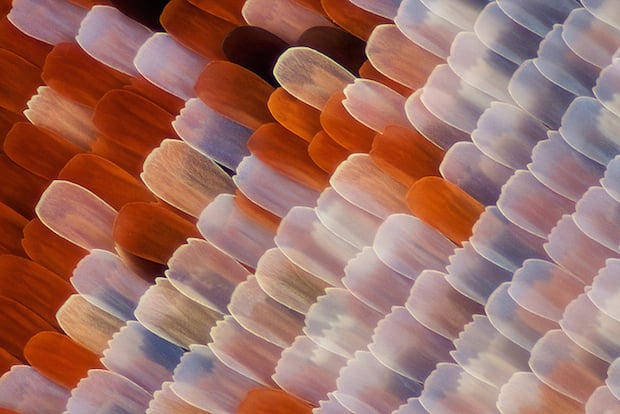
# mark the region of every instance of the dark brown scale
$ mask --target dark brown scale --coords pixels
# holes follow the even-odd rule
[[[272,85],[277,88],[278,84],[273,74],[273,68],[277,59],[280,55],[289,45],[283,40],[277,36],[261,28],[252,26],[241,26],[232,30],[223,41],[222,45],[222,49],[227,58],[232,62],[237,64],[253,72]]]

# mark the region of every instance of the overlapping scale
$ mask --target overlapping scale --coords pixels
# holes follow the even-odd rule
[[[28,108],[24,113],[27,119],[36,126],[46,128],[64,137],[72,143],[83,149],[87,149],[90,144],[94,141],[96,135],[96,131],[92,121],[93,115],[92,108],[86,106],[69,100],[46,86],[42,86],[37,89],[37,94],[32,97],[28,103]]]
[[[620,189],[617,183],[618,174],[620,173],[620,156],[616,156],[607,166],[604,176],[601,182],[602,187],[606,190],[608,194],[616,200],[620,202]]]
[[[317,301],[308,311],[305,322],[304,332],[310,339],[329,351],[341,356],[346,359],[351,359],[355,352],[364,348],[369,342],[377,323],[384,315],[368,307],[358,300],[345,289],[337,288],[327,288],[325,295],[320,297]]]
[[[563,0],[550,4],[536,0],[523,1],[507,0],[501,0],[497,2],[504,13],[516,22],[543,37],[551,30],[554,24],[565,20],[573,9],[579,7],[578,2],[571,0]]]
[[[577,95],[592,96],[592,88],[595,84],[600,71],[599,68],[582,59],[569,48],[562,37],[563,26],[559,25],[555,25],[553,29],[549,32],[541,43],[537,58],[533,61],[536,66],[543,75],[559,85]]]
[[[257,281],[255,276],[249,276],[247,280],[239,285],[235,290],[228,306],[229,312],[242,327],[257,336],[277,346],[284,348],[290,346],[296,337],[302,332],[304,315],[293,310],[271,299],[261,288]]]
[[[526,412],[531,410],[552,413],[582,413],[584,408],[581,403],[558,392],[543,383],[533,374],[529,372],[521,372],[512,376],[510,380],[502,387],[498,398],[497,405],[500,410],[503,414],[514,414]],[[529,398],[523,398],[525,394]]]
[[[351,293],[354,296],[363,303],[373,309],[387,315],[394,304],[402,304],[406,299],[412,284],[412,280],[400,274],[384,264],[377,256],[374,250],[370,247],[364,247],[360,253],[349,261],[344,269],[344,277],[341,282]]]
[[[430,141],[442,149],[447,150],[456,143],[469,140],[469,134],[443,122],[440,118],[431,111],[422,100],[423,88],[410,95],[405,104],[405,110],[408,118],[414,128]]]
[[[457,142],[448,150],[440,166],[440,173],[447,180],[457,185],[468,193],[484,205],[493,205],[499,197],[502,185],[509,179],[514,172],[513,169],[501,164],[485,155],[476,145],[471,142]]]
[[[82,20],[75,38],[78,44],[90,55],[99,61],[113,68],[129,75],[137,76],[138,72],[133,63],[135,57],[140,47],[152,34],[151,30],[127,17],[114,7],[102,5],[93,7]]]
[[[588,62],[600,68],[607,66],[611,61],[612,56],[617,49],[620,41],[620,31],[595,17],[585,9],[580,8],[576,8],[569,15],[564,23],[564,29],[562,33],[562,37],[570,49],[583,59]]]
[[[341,163],[330,179],[330,185],[340,196],[352,204],[371,214],[383,219],[393,213],[403,213],[408,211],[404,201],[407,188],[386,174],[372,162],[371,156],[364,154],[352,154],[345,162]],[[361,181],[360,176],[364,177]]]
[[[172,391],[184,401],[196,407],[208,412],[234,413],[243,396],[251,389],[258,388],[260,384],[239,374],[218,360],[211,350],[206,345],[192,345],[189,352],[185,353],[174,372],[174,380],[171,386]]]
[[[290,347],[283,351],[273,374],[273,380],[284,390],[316,405],[326,398],[328,392],[336,388],[336,382],[340,369],[346,365],[347,359],[322,347],[307,336],[298,336]]]
[[[409,41],[395,25],[382,25],[376,27],[368,40],[366,51],[369,60],[376,69],[389,78],[413,89],[423,86],[426,79],[436,65],[442,63],[442,59],[416,44]]]
[[[447,62],[452,70],[462,79],[476,88],[490,95],[499,101],[509,102],[513,100],[508,93],[508,84],[518,65],[499,55],[486,47],[473,32],[461,32],[455,38],[451,46],[451,52]]]
[[[473,315],[485,313],[482,306],[460,293],[450,285],[445,274],[437,271],[424,270],[416,279],[405,305],[407,309],[418,322],[432,331],[448,339],[455,340],[466,324],[472,321]]]
[[[430,413],[436,412],[457,413],[473,413],[480,412],[497,413],[498,411],[495,405],[498,393],[498,389],[477,379],[466,372],[458,365],[450,363],[440,363],[425,382],[425,386],[420,398],[421,405]]]
[[[610,363],[617,359],[619,355],[619,347],[616,339],[618,336],[619,322],[602,312],[596,307],[585,293],[583,293],[569,304],[565,309],[560,325],[564,333],[577,344],[592,354]]]
[[[613,276],[616,270],[620,265],[618,259],[610,259],[606,262],[606,266],[601,269],[592,282],[592,289],[587,291],[587,295],[593,303],[597,307],[606,314],[617,320],[620,320],[620,314],[615,304],[615,300],[618,290],[616,286],[616,282]]]
[[[469,85],[456,75],[449,65],[438,65],[429,77],[421,95],[421,99],[425,106],[437,117],[450,126],[469,134],[475,129],[478,118],[491,103],[494,99],[489,95]]]
[[[454,346],[452,341],[430,330],[421,324],[403,307],[393,307],[391,313],[381,320],[375,329],[372,343],[367,347],[377,360],[395,372],[421,384],[435,368],[437,363],[450,360],[450,353]]]
[[[9,21],[23,32],[34,38],[49,44],[55,44],[66,41],[71,41],[77,33],[81,22],[88,11],[74,4],[65,1],[58,3],[51,0],[43,3],[31,0],[21,0],[14,2],[8,16]]]
[[[275,386],[271,376],[274,367],[279,359],[282,352],[282,348],[257,336],[246,330],[231,316],[226,316],[217,323],[210,333],[214,340],[208,345],[210,349],[220,361],[240,374],[266,386]]]
[[[528,370],[529,353],[504,336],[494,328],[487,317],[479,315],[475,315],[472,322],[465,326],[459,337],[454,344],[455,350],[450,353],[454,359],[467,373],[488,384],[499,388],[507,382],[514,373]]]
[[[317,297],[322,295],[326,287],[330,286],[329,284],[291,262],[277,247],[266,251],[261,257],[258,263],[255,274],[256,279],[262,290],[270,296],[273,300],[295,311],[305,314],[313,303],[315,302]]]
[[[413,381],[394,372],[382,365],[369,351],[358,351],[353,359],[349,360],[346,367],[341,370],[337,383],[338,391],[333,395],[342,406],[353,412],[360,411],[374,413],[393,411],[406,401],[408,397],[420,394],[422,386],[419,382]]]
[[[535,56],[542,37],[524,27],[507,16],[496,2],[490,2],[480,13],[474,25],[474,31],[482,43],[486,45],[489,49],[511,61],[519,65],[524,61]]]
[[[379,133],[383,132],[388,125],[395,125],[409,127],[410,125],[405,116],[404,107],[405,98],[391,89],[378,82],[362,79],[356,79],[353,83],[346,86],[343,90],[346,98],[343,102],[345,109],[356,119],[361,123]]]
[[[441,234],[417,218],[407,214],[392,214],[380,227],[374,240],[373,247],[378,258],[386,265],[403,276],[414,280],[424,269],[439,270],[444,268],[447,263],[447,259],[451,254],[456,246]]]
[[[617,217],[620,211],[620,204],[615,200],[611,198],[605,190],[597,186],[592,186],[578,202],[574,217],[576,225],[589,237],[604,246],[618,253],[620,252],[620,240],[617,240],[616,231]]]
[[[509,92],[517,104],[537,119],[552,129],[559,129],[562,117],[571,103],[575,100],[576,96],[571,92],[548,80],[535,65],[533,60],[525,60],[517,70],[512,78],[508,87]]]
[[[177,291],[171,283],[165,278],[156,278],[156,284],[151,286],[141,298],[135,311],[135,317],[145,327],[155,334],[180,347],[187,349],[192,344],[207,344],[211,339],[209,332],[219,318],[221,314],[188,298]]]
[[[205,306],[224,314],[235,286],[244,281],[248,273],[246,269],[231,257],[204,240],[196,238],[189,238],[187,243],[177,248],[168,262],[168,269],[165,274],[170,283],[181,293],[191,299]]]
[[[82,296],[97,306],[124,320],[132,319],[134,311],[141,297],[149,287],[148,282],[141,278],[125,265],[121,258],[107,251],[95,249],[78,263],[70,282]]]
[[[189,146],[227,168],[234,169],[238,166],[244,156],[250,155],[245,144],[253,131],[227,118],[213,110],[198,98],[187,100],[185,106],[172,124],[175,131]]]
[[[563,394],[582,403],[586,402],[591,393],[599,386],[603,384],[607,375],[608,363],[591,354],[572,342],[566,334],[560,330],[549,330],[532,349],[529,364],[534,374],[545,384]],[[564,375],[567,371],[575,373],[575,377]],[[576,383],[573,379],[577,379]]]
[[[519,305],[509,294],[510,282],[505,282],[498,287],[489,298],[484,310],[488,316],[491,323],[500,333],[513,342],[523,348],[531,351],[532,347],[537,346],[537,341],[549,331],[558,327],[557,322],[544,318],[529,311]]]
[[[291,262],[325,282],[335,286],[341,286],[342,270],[345,265],[357,252],[357,248],[335,235],[322,224],[313,209],[302,207],[294,207],[283,220],[274,239],[277,246]]]
[[[615,95],[617,93],[615,85],[618,78],[619,61],[615,58],[611,64],[607,66],[601,71],[593,90],[595,96],[607,109],[618,115],[620,114],[620,110]]]
[[[612,394],[607,386],[601,386],[594,391],[588,400],[585,406],[585,414],[592,414],[598,412],[603,412],[611,414],[617,413],[620,408],[620,401]]]
[[[104,310],[95,306],[80,295],[72,295],[62,306],[57,312],[56,317],[61,328],[69,337],[97,355],[102,355],[114,333],[118,331],[126,322]]]
[[[523,266],[514,273],[508,292],[511,297],[521,306],[531,312],[559,323],[566,306],[582,292],[584,287],[583,283],[572,274],[551,262],[537,259],[529,259],[524,262]]]
[[[316,214],[323,225],[333,233],[339,236],[351,244],[361,249],[365,246],[371,245],[377,230],[382,221],[379,218],[360,208],[350,203],[342,197],[332,188],[326,188],[317,200]]]
[[[478,120],[477,128],[471,133],[471,139],[478,149],[489,157],[507,167],[515,169],[524,168],[531,159],[533,148],[541,141],[547,139],[547,128],[541,123],[519,108],[507,103],[493,102],[490,107],[481,116]]]
[[[294,47],[286,50],[279,58],[274,67],[274,74],[277,80],[285,90],[301,101],[319,110],[324,107],[329,97],[334,93],[343,89],[346,85],[354,80],[353,75],[347,70],[332,59],[312,49],[305,47]]]
[[[507,182],[503,188],[502,193],[497,202],[497,207],[506,218],[521,228],[540,237],[545,237],[564,214],[574,211],[576,203],[559,195],[540,183],[532,173],[526,170],[518,170]]]
[[[106,412],[122,411],[130,413],[145,411],[148,407],[151,396],[146,390],[121,375],[105,370],[91,370],[87,376],[78,385],[72,392],[71,397],[67,402],[66,413],[68,414],[96,410],[102,410]]]
[[[550,131],[548,139],[538,143],[532,150],[532,161],[527,167],[537,180],[555,192],[571,200],[576,201],[583,195],[590,186],[596,185],[603,173],[605,167],[571,148],[558,131]]]
[[[146,412],[148,414],[163,414],[173,412],[180,414],[202,414],[207,412],[186,402],[176,395],[171,389],[171,382],[164,382],[161,387],[161,389],[153,393],[153,397]]]
[[[261,0],[245,1],[242,11],[242,15],[248,24],[262,28],[278,36],[290,44],[295,43],[302,33],[307,29],[318,26],[327,26],[332,25],[330,21],[320,14],[295,2],[291,2],[280,0],[268,4]]]
[[[109,348],[105,351],[101,360],[102,364],[111,371],[115,372],[134,382],[145,390],[151,393],[159,389],[162,383],[172,379],[172,373],[183,353],[182,349],[148,330],[137,321],[129,321],[126,326],[120,329],[112,338],[109,343]]]
[[[615,258],[619,256],[612,250],[605,247],[583,233],[576,224],[573,215],[565,215],[554,228],[549,235],[549,240],[544,247],[550,258],[565,269],[569,271],[586,284],[589,284],[601,268],[605,266],[605,261],[609,258]]]
[[[69,391],[46,378],[30,366],[16,365],[9,371],[0,378],[1,389],[0,398],[0,404],[3,408],[19,410],[20,413],[30,414],[31,413],[52,413],[64,410],[70,395]]]
[[[403,0],[393,21],[402,33],[414,43],[420,46],[441,58],[446,58],[449,54],[450,45],[456,35],[461,29],[454,24],[430,10],[421,0]],[[440,4],[440,2],[429,2],[431,3]]]
[[[312,67],[306,79],[292,77],[284,103],[313,102],[307,126],[287,120],[273,98],[278,91],[244,68],[254,68],[234,58],[234,32],[247,10],[238,1],[219,5],[203,0],[173,0],[162,10],[161,23],[169,34],[154,35],[200,62],[227,58],[240,65],[218,60],[191,73],[172,72],[185,86],[185,99],[198,94],[171,128],[170,124],[183,104],[144,80],[132,79],[115,112],[97,102],[94,125],[90,123],[91,108],[72,107],[64,94],[54,98],[78,115],[68,122],[46,123],[52,105],[28,112],[34,123],[117,163],[118,170],[90,156],[77,156],[62,169],[63,158],[41,169],[24,157],[19,165],[48,181],[60,167],[59,179],[85,189],[117,212],[107,246],[78,242],[92,252],[86,259],[116,250],[127,279],[109,290],[88,282],[66,303],[57,315],[61,326],[95,353],[102,354],[115,333],[106,361],[127,358],[125,379],[101,370],[105,388],[123,384],[135,401],[121,401],[128,412],[239,412],[292,409],[310,413],[309,399],[317,412],[522,412],[541,408],[553,412],[582,412],[583,406],[547,387],[528,373],[523,361],[531,349],[535,375],[586,405],[614,356],[613,292],[599,286],[618,251],[613,233],[586,191],[602,177],[605,166],[615,155],[609,99],[598,104],[600,119],[582,119],[576,127],[563,112],[574,95],[588,93],[599,67],[607,66],[614,52],[615,32],[596,18],[610,5],[588,3],[592,15],[578,9],[559,27],[576,3],[454,1],[440,0],[382,3],[380,17],[352,3],[332,0],[262,3],[256,24],[274,30],[298,47],[285,52],[275,72]],[[133,56],[152,32],[106,6],[95,6],[87,16],[96,17],[77,40],[92,56],[134,76]],[[376,25],[394,18],[397,26],[380,26],[410,54],[426,60],[417,74],[402,78],[402,69],[392,67],[395,46],[379,42],[366,53],[383,59],[384,77],[367,62],[359,72],[369,80],[355,80],[354,55],[337,53],[344,44],[320,39],[337,29],[291,29],[305,15],[327,23],[329,19],[360,38],[367,39]],[[202,174],[203,155],[237,173],[225,190],[218,188],[200,203],[179,195],[177,185],[188,163],[179,163],[169,183],[167,168],[151,175],[154,156],[165,164],[171,157],[160,150],[171,142],[190,148],[199,166],[191,175]],[[169,337],[188,350],[170,383],[171,361],[160,377],[145,378],[133,365],[132,352],[113,358],[123,335],[135,328],[151,338]],[[464,231],[455,236],[453,224],[418,209],[456,184],[487,208],[467,241],[474,219],[462,221]],[[60,257],[63,246],[45,253],[34,244],[59,239],[52,234],[33,233],[34,220],[23,249],[68,278],[84,251],[74,246],[66,259]],[[516,101],[558,132],[550,132],[520,112],[503,130],[493,128],[514,109],[491,101],[512,99],[503,91],[513,70],[523,62],[516,79],[529,69],[540,85],[509,83],[520,92]],[[571,367],[587,372],[587,389],[578,389],[569,382],[546,375],[544,364],[562,363],[565,354],[578,359]],[[419,355],[440,349],[420,339],[432,338],[448,347],[464,328],[454,356],[463,366],[439,364],[424,385],[422,381],[448,354],[417,364]],[[372,110],[354,96],[359,84],[394,93],[388,112]],[[145,157],[158,146],[145,167],[144,181],[175,208],[153,200],[139,183],[129,183],[120,170],[136,176]],[[411,138],[412,125],[426,138],[449,152],[432,152],[411,141],[399,146],[386,139]],[[98,403],[86,380],[74,391],[73,411]],[[276,119],[300,141],[281,140],[285,134],[249,135]],[[615,209],[613,164],[597,192]],[[492,56],[494,64],[469,70],[467,50],[474,41],[478,55]],[[32,311],[9,298],[5,303],[30,315],[30,335],[43,328]],[[417,151],[433,160],[416,170],[417,154],[401,160],[397,152]],[[431,71],[441,59],[422,49],[439,45],[449,63]],[[209,142],[211,135],[234,133],[235,141],[218,153],[222,137]],[[513,365],[492,379],[486,366],[514,361]],[[248,249],[238,240],[238,231],[253,239],[261,232],[261,242]],[[267,17],[280,7],[295,11],[293,20]],[[524,209],[523,195],[553,201]],[[199,233],[186,213],[200,218],[198,228],[214,246],[195,238]],[[562,334],[558,353],[547,352],[544,345]],[[425,333],[420,338],[401,333],[403,324]],[[146,290],[135,313],[140,322],[128,322],[142,288]],[[128,34],[134,44],[121,49],[117,34]],[[328,328],[307,335],[316,321],[329,321]],[[123,186],[97,181],[110,172]],[[117,22],[115,34],[100,26],[109,18]],[[340,310],[321,313],[316,309],[338,295],[329,308]],[[602,324],[584,326],[584,315],[594,315]],[[520,389],[528,389],[534,398],[514,400]],[[148,291],[146,286],[167,267],[169,280],[158,278]],[[25,219],[35,202],[16,207]],[[144,22],[144,16],[118,4],[119,9]],[[595,134],[597,144],[582,144],[584,136]],[[81,176],[92,161],[98,174]],[[431,75],[425,88],[404,100],[415,89]],[[100,44],[86,36],[105,32]],[[482,73],[499,68],[500,79]],[[187,142],[167,141],[176,132]],[[151,58],[155,71],[167,66]],[[16,353],[25,345],[8,341]],[[78,2],[84,15],[92,4]],[[145,396],[131,379],[149,389]],[[552,110],[555,95],[565,100]],[[348,334],[362,324],[362,335]],[[455,198],[457,210],[467,198]],[[304,357],[310,353],[318,359],[310,363]],[[441,173],[446,180],[424,177]],[[569,302],[591,283],[577,301]],[[256,274],[240,284],[255,267]],[[458,91],[445,87],[446,78]],[[277,384],[288,392],[268,388]],[[14,175],[27,177],[19,168]]]
[[[270,95],[273,91],[273,87],[255,74],[244,68],[231,62],[220,60],[214,60],[209,63],[200,74],[194,88],[199,98],[210,108],[224,116],[250,129],[257,129],[261,124],[273,121],[268,109],[267,104]]]

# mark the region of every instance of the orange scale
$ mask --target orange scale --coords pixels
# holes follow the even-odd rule
[[[57,311],[69,296],[75,292],[70,284],[46,268],[28,259],[11,255],[0,255],[0,295],[9,297],[27,307],[54,327],[59,328],[55,316]]]
[[[180,217],[167,208],[155,203],[134,202],[126,204],[120,211],[114,224],[113,237],[116,243],[125,251],[140,258],[165,265],[176,249],[190,237],[201,237],[193,223]]]
[[[15,124],[19,122],[24,122],[28,120],[20,113],[16,113],[1,107],[0,108],[0,152],[3,152],[2,147],[6,136],[9,131],[13,126]]]
[[[122,89],[116,89],[106,93],[96,106],[93,118],[93,122],[96,128],[108,138],[123,147],[138,154],[146,156],[153,148],[157,147],[164,138],[173,138],[177,137],[171,123],[176,117],[149,100],[135,93]]]
[[[200,75],[195,86],[195,90],[199,98],[213,110],[250,129],[256,129],[265,123],[274,121],[267,104],[270,96],[275,89],[261,78],[247,69],[233,63],[225,61],[213,61],[208,64]]]
[[[193,223],[197,223],[197,218],[189,214],[170,204],[164,200],[158,197],[157,195],[153,194],[156,199],[156,204],[166,209],[182,219]]]
[[[314,407],[308,403],[282,390],[269,388],[258,388],[249,391],[239,405],[237,409],[237,414],[288,414],[292,413],[299,414],[311,414]]]
[[[431,226],[435,228],[452,241],[459,244],[469,239],[472,234],[472,228],[485,207],[457,186],[439,177],[426,177],[417,181],[410,189],[406,197],[406,203],[413,214]]]
[[[161,107],[171,114],[178,114],[185,105],[185,101],[161,89],[141,76],[130,79],[130,85],[124,87],[123,89],[137,93]]]
[[[165,30],[177,40],[181,44],[210,59],[225,59],[221,46],[223,40],[236,25],[232,23],[204,11],[196,7],[186,0],[171,0],[164,9],[160,17],[160,21]]]
[[[257,129],[247,142],[247,146],[251,153],[273,169],[282,173],[290,178],[318,191],[322,191],[328,184],[329,176],[316,166],[308,154],[308,143],[279,124],[275,123],[264,124],[264,125]]]
[[[27,218],[34,218],[34,207],[38,201],[40,196],[48,185],[48,181],[32,174],[15,163],[5,154],[0,154],[0,171],[3,171],[0,175],[0,201],[5,203],[20,214]]]
[[[334,173],[339,164],[347,158],[351,153],[351,152],[334,141],[328,134],[321,130],[313,138],[308,147],[308,153],[310,157],[317,166],[330,175]]]
[[[53,179],[68,161],[77,154],[81,153],[82,149],[64,138],[46,129],[27,122],[17,122],[11,129],[6,136],[3,146],[5,152],[11,160],[26,170],[44,179],[49,180]]]
[[[140,201],[145,202],[155,202],[155,198],[147,188],[136,178],[112,162],[94,154],[79,154],[71,159],[58,174],[58,179],[66,180],[80,185],[96,194],[118,211],[127,203]]]
[[[354,152],[368,153],[370,151],[376,132],[369,128],[363,125],[351,116],[344,106],[342,102],[346,97],[342,91],[332,95],[324,106],[320,117],[320,121],[324,131],[337,143],[349,151]]]
[[[354,5],[348,0],[321,0],[321,4],[327,15],[334,22],[345,30],[365,41],[368,39],[373,29],[378,25],[392,23],[392,21],[383,17],[374,14],[366,11]]]
[[[104,367],[99,360],[98,356],[64,334],[53,332],[40,332],[31,338],[24,347],[25,360],[40,373],[57,384],[70,389],[74,388],[82,378],[86,377],[89,369],[103,369]]]
[[[52,50],[53,46],[33,38],[25,34],[14,26],[5,15],[0,21],[0,48],[12,51],[38,67],[42,68],[47,55]]]
[[[36,89],[43,84],[41,77],[41,69],[17,54],[7,49],[0,49],[0,66],[2,69],[2,76],[0,76],[0,106],[17,113],[23,111],[27,106],[26,104],[30,97],[36,93]]]
[[[27,224],[23,230],[23,238],[22,245],[27,255],[34,261],[50,270],[65,280],[69,280],[72,276],[74,269],[82,258],[88,254],[88,251],[77,246],[71,243],[54,233],[48,228],[38,219],[34,219]]]
[[[281,220],[281,218],[262,208],[250,200],[240,191],[236,189],[234,201],[239,208],[256,222],[274,231],[276,231]]]
[[[17,358],[21,360],[25,360],[23,352],[25,346],[31,337],[42,331],[57,331],[54,327],[42,318],[20,303],[10,298],[4,296],[0,296],[0,326],[2,326],[2,330],[0,330],[0,346]]]
[[[417,131],[399,126],[387,126],[384,131],[376,136],[369,154],[376,165],[392,177],[408,187],[412,186],[418,180],[426,176],[440,176],[439,167],[443,159],[445,152],[429,141]]]
[[[359,71],[360,75],[362,78],[376,81],[385,85],[403,96],[407,97],[412,94],[413,90],[408,87],[389,78],[381,73],[380,73],[368,60],[364,62]]]
[[[0,0],[0,16],[4,16],[9,13],[9,12],[12,7],[12,0]]]
[[[9,370],[13,365],[17,365],[23,363],[21,361],[4,349],[0,347],[0,376]],[[0,414],[7,412],[13,413],[13,411],[4,411],[0,407]]]
[[[112,5],[112,1],[106,0],[67,0],[71,3],[84,8],[89,9],[96,5]]]
[[[194,6],[208,13],[218,17],[236,25],[242,25],[245,23],[241,12],[246,0],[230,0],[226,1],[216,0],[187,0]]]
[[[273,91],[269,98],[267,104],[270,111],[273,116],[281,125],[308,142],[310,142],[317,133],[322,130],[320,122],[320,111],[309,105],[299,100],[290,94],[284,89],[280,87]]]
[[[142,171],[142,167],[143,163],[146,158],[146,155],[139,154],[131,151],[115,142],[104,136],[100,135],[91,144],[91,152],[114,163],[134,177],[138,177]]]
[[[0,203],[0,254],[12,254],[25,256],[25,252],[21,244],[24,228],[27,224],[28,220],[8,206],[3,203]]]
[[[109,90],[122,87],[130,82],[130,77],[104,65],[90,56],[78,45],[74,43],[60,43],[54,47],[47,57],[41,76],[45,83],[55,91],[68,98],[93,108],[97,103]]]

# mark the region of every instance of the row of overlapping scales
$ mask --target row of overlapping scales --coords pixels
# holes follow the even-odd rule
[[[1,94],[5,129],[2,188],[2,282],[3,365],[12,368],[0,379],[0,406],[22,413],[67,412],[192,413],[196,412],[437,413],[616,412],[620,410],[618,276],[620,269],[620,140],[620,105],[615,97],[619,84],[620,8],[611,1],[485,1],[481,0],[355,1],[170,1],[158,19],[166,32],[154,32],[108,5],[85,2],[15,0],[3,23],[2,66],[7,68]],[[158,18],[151,19],[123,10],[157,30]]]

